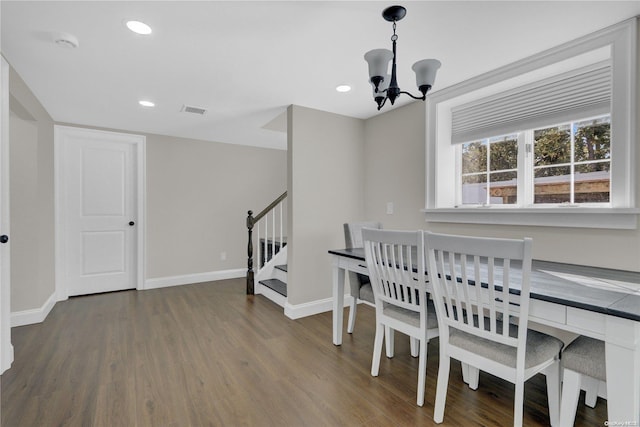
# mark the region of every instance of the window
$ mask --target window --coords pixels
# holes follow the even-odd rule
[[[461,151],[461,163],[462,167],[461,180],[461,204],[479,204],[483,205],[498,204],[517,204],[517,186],[518,166],[517,162],[518,144],[517,134],[508,136],[494,138],[462,144]]]
[[[610,198],[611,164],[610,115],[524,131],[503,137],[494,137],[461,144],[459,149],[460,163],[460,206],[523,205],[556,205],[560,204],[609,206]],[[525,151],[524,161],[518,164],[518,151]]]
[[[427,99],[426,221],[563,226],[605,228],[635,228],[639,211],[636,207],[635,146],[638,142],[635,131],[637,18],[622,23],[448,88],[433,92]]]
[[[589,203],[610,203],[610,167],[611,163],[610,130],[610,115],[533,131],[533,166],[534,204],[555,203],[568,203],[572,204]]]

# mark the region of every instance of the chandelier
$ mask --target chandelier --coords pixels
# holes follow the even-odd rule
[[[402,6],[397,5],[386,8],[381,15],[386,21],[393,22],[392,51],[385,49],[374,49],[363,55],[368,64],[370,81],[374,87],[373,94],[379,110],[383,107],[387,99],[393,104],[400,94],[406,94],[412,98],[424,101],[435,80],[436,73],[441,65],[440,61],[433,59],[425,59],[417,62],[411,67],[416,75],[416,85],[423,96],[415,96],[408,92],[401,90],[397,83],[396,70],[396,44],[398,37],[396,33],[396,23],[406,16],[406,9]],[[391,74],[388,74],[389,61],[392,61]]]

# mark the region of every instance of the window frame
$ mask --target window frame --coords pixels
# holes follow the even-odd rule
[[[575,138],[574,127],[579,123],[590,120],[607,118],[610,127],[610,113],[593,117],[584,117],[567,122],[559,123],[498,136],[492,136],[454,145],[456,158],[462,159],[465,144],[480,143],[487,147],[487,167],[485,171],[465,173],[460,161],[456,161],[456,190],[455,207],[466,208],[485,207],[511,209],[541,207],[591,207],[604,208],[611,207],[611,202],[575,202],[563,203],[555,202],[535,203],[535,173],[537,169],[560,167],[569,167],[571,171],[570,177],[570,198],[575,196],[575,188],[574,183],[576,166],[587,164],[607,163],[611,164],[611,158],[599,159],[588,161],[576,161],[574,148]],[[465,176],[474,175],[487,175],[488,190],[501,181],[490,181],[490,174],[497,172],[512,172],[515,171],[517,176],[516,183],[516,203],[504,204],[493,204],[485,202],[479,203],[464,203],[463,190],[464,186],[463,181]],[[534,162],[535,150],[535,132],[541,129],[558,127],[567,126],[570,132],[571,145],[569,162],[559,164],[536,166]],[[490,171],[490,145],[512,136],[517,145],[517,168],[497,171]],[[486,199],[490,199],[489,191],[487,191]]]
[[[440,222],[606,228],[635,229],[640,209],[636,209],[636,169],[635,165],[637,140],[636,129],[636,97],[637,87],[636,54],[638,18],[632,18],[623,22],[447,88],[434,92],[426,98],[426,197],[424,213],[428,222]],[[556,75],[566,71],[578,69],[581,61],[587,65],[602,60],[591,57],[601,55],[603,51],[607,51],[611,62],[612,81],[611,108],[611,190],[609,207],[595,206],[553,206],[545,205],[528,207],[500,206],[458,206],[460,182],[456,172],[462,169],[455,145],[451,145],[451,125],[452,109],[458,105],[485,97],[544,78],[536,75]],[[519,150],[518,161],[524,161],[525,150]]]
[[[470,143],[477,142],[481,142],[487,146],[487,170],[483,172],[473,173],[474,174],[486,173],[487,181],[490,189],[492,184],[500,181],[491,181],[490,178],[491,173],[516,172],[516,178],[517,200],[520,201],[524,199],[521,196],[523,184],[523,175],[524,169],[521,160],[522,158],[521,153],[523,150],[522,132],[517,132],[499,136],[484,138],[480,140],[470,141]],[[491,145],[500,141],[491,141],[497,139],[502,139],[511,136],[515,136],[515,140],[517,149],[517,164],[516,168],[506,169],[495,171],[491,171]],[[478,207],[482,205],[487,206],[486,202],[479,204],[463,204],[462,190],[463,168],[456,166],[458,170],[456,174],[456,206],[473,207]],[[461,143],[455,147],[456,153],[456,157],[462,159],[462,155],[463,146],[468,143]],[[513,209],[514,205],[499,205],[495,204],[490,206],[509,207]],[[460,165],[461,161],[455,163]],[[486,199],[490,198],[488,193]]]
[[[570,167],[570,190],[569,195],[570,197],[569,206],[582,207],[599,207],[608,208],[612,207],[610,194],[608,202],[575,202],[576,188],[575,182],[576,174],[576,168],[582,165],[590,164],[609,163],[609,184],[611,181],[611,144],[609,147],[609,158],[581,161],[576,160],[576,153],[575,149],[576,137],[575,129],[578,123],[608,117],[609,129],[611,126],[611,114],[592,117],[587,117],[549,126],[547,128],[561,127],[568,124],[570,136],[570,161],[558,164],[537,166],[534,164],[535,150],[535,132],[544,128],[531,129],[532,139],[531,148],[527,150],[527,154],[533,157],[527,160],[526,167],[531,168],[531,180],[527,186],[527,190],[532,192],[527,196],[532,206],[551,206],[558,205],[558,203],[535,203],[535,171],[540,169],[559,167]],[[565,206],[563,203],[559,206]]]

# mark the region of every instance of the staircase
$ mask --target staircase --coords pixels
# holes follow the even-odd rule
[[[272,278],[261,280],[258,281],[259,285],[256,289],[256,294],[261,294],[284,308],[287,298],[287,264],[282,265],[275,265],[273,271]]]
[[[253,218],[252,211],[248,212],[247,222],[248,236],[248,259],[247,282],[247,295],[262,295],[284,308],[287,300],[287,250],[285,233],[286,229],[286,222],[284,205],[287,193],[285,192]],[[256,257],[259,261],[257,271],[253,272],[253,250],[255,246],[258,252]]]
[[[277,251],[275,257],[268,255],[264,267],[259,270],[255,277],[257,284],[255,288],[255,294],[262,295],[284,308],[287,300],[287,257],[286,242],[283,242],[282,248]]]

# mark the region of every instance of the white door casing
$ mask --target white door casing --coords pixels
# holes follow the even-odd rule
[[[55,126],[57,243],[56,252],[56,288],[59,301],[70,296],[127,289],[142,288],[143,280],[144,204],[144,175],[141,170],[144,166],[144,136],[71,127]]]
[[[4,58],[0,56],[0,235],[10,235],[9,202],[9,66]],[[13,360],[13,347],[11,343],[10,314],[11,309],[10,302],[10,243],[0,244],[0,374],[11,367]]]

